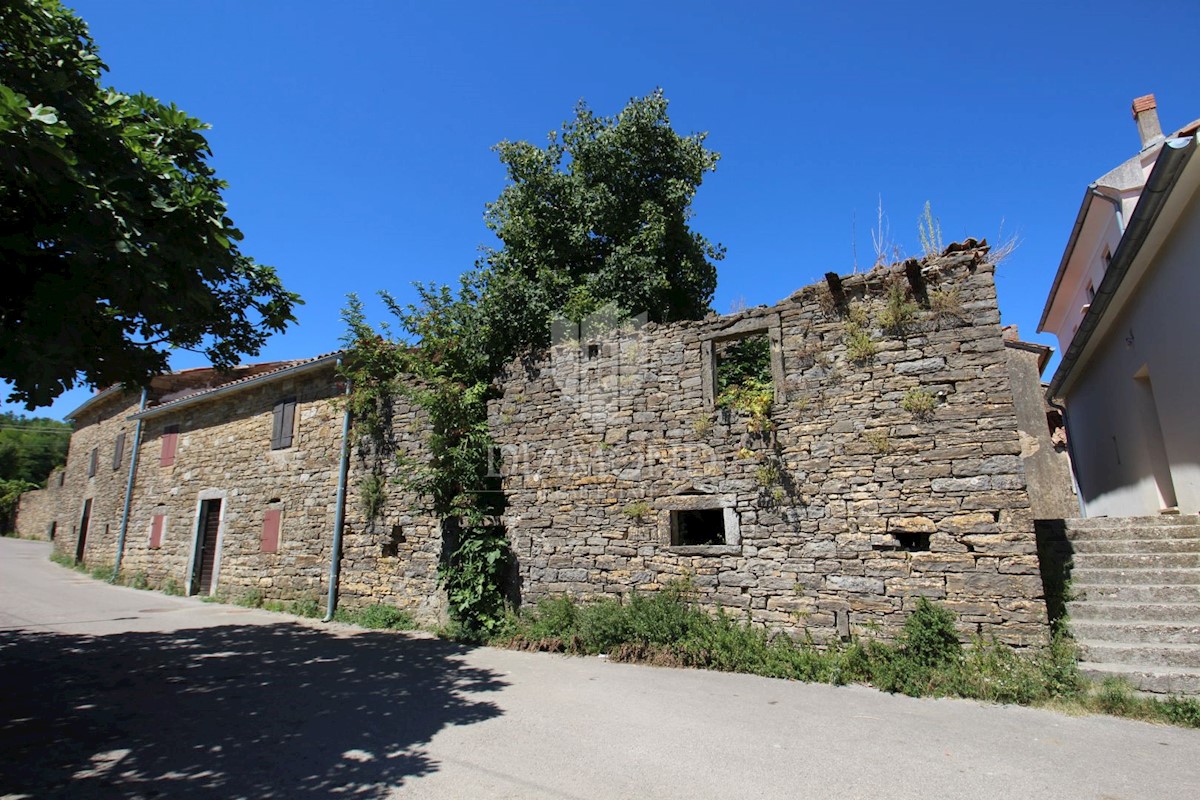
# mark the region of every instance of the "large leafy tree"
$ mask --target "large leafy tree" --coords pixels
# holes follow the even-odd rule
[[[103,65],[85,24],[54,0],[1,0],[0,5],[0,262],[4,265],[5,287],[0,296],[0,375],[14,387],[10,398],[31,407],[45,405],[81,379],[90,385],[139,384],[166,368],[171,347],[202,351],[217,367],[235,364],[243,354],[256,354],[269,336],[293,321],[292,310],[299,297],[284,290],[272,268],[257,264],[238,250],[242,236],[228,216],[220,192],[226,187],[206,161],[212,153],[202,132],[208,125],[145,94],[127,95],[100,85]]]
[[[393,391],[405,392],[429,415],[428,462],[404,464],[402,483],[424,495],[454,541],[440,571],[453,618],[469,635],[490,635],[502,621],[508,548],[505,536],[494,523],[504,503],[493,475],[486,402],[496,394],[496,378],[512,358],[550,343],[552,320],[557,314],[575,321],[610,303],[629,314],[644,312],[655,322],[697,318],[707,312],[716,284],[715,263],[724,250],[690,229],[691,201],[705,174],[715,168],[719,155],[704,148],[704,133],[681,137],[671,128],[662,91],[630,102],[615,118],[597,117],[582,102],[560,136],[553,132],[545,149],[525,142],[501,142],[496,148],[511,180],[484,216],[502,245],[486,251],[475,269],[465,274],[458,288],[418,284],[418,303],[404,308],[384,294],[408,341],[388,341],[364,321],[361,304],[353,297],[346,313],[349,347],[356,354],[346,364],[360,434],[373,430],[382,439],[378,412]]]
[[[577,320],[608,302],[631,314],[646,312],[652,322],[699,318],[707,312],[716,286],[716,266],[725,251],[689,227],[692,200],[706,173],[714,171],[720,155],[704,146],[706,134],[679,135],[669,123],[667,98],[658,90],[643,98],[634,98],[614,117],[597,116],[583,101],[560,132],[550,132],[545,148],[523,141],[503,141],[495,147],[511,181],[494,203],[488,205],[485,220],[502,244],[485,252],[481,265],[485,282],[485,313],[506,357],[525,347],[547,344],[550,317],[557,312]]]

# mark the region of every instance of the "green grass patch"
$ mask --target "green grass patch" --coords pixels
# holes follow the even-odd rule
[[[998,642],[977,638],[965,646],[959,641],[952,612],[921,597],[894,642],[857,638],[823,647],[762,628],[722,612],[711,614],[694,603],[689,588],[679,583],[656,593],[582,602],[563,597],[542,599],[534,608],[510,616],[492,644],[518,649],[586,655],[606,654],[614,660],[711,669],[830,684],[863,683],[887,691],[916,696],[961,697],[991,702],[1051,707],[1071,713],[1100,713],[1200,728],[1200,699],[1171,697],[1162,701],[1139,696],[1125,683],[1114,679],[1095,686],[1079,675],[1075,643],[1063,633],[1056,633],[1045,646],[1020,651]]]
[[[418,627],[410,613],[386,604],[377,604],[354,609],[338,609],[333,618],[337,621],[352,624],[362,627],[372,629],[412,630]]]

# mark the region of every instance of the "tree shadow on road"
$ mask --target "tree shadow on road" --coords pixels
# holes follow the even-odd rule
[[[230,626],[177,631],[87,636],[24,631],[0,632],[0,793],[46,797],[327,797],[338,793],[367,798],[382,797],[407,779],[436,771],[440,765],[422,749],[437,732],[448,726],[476,723],[501,715],[499,707],[475,696],[507,686],[496,673],[463,664],[466,648],[446,642],[376,632],[341,636],[290,623],[271,626]]]

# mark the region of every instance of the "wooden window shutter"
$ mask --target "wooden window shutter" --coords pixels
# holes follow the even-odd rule
[[[161,548],[165,523],[165,515],[153,515],[152,522],[149,547],[153,549]]]
[[[162,438],[162,449],[160,459],[160,466],[169,466],[174,464],[176,454],[179,430],[179,425],[172,425],[164,427]]]
[[[98,462],[98,448],[93,448],[90,453],[88,466],[87,477],[91,478],[96,475]]]
[[[113,470],[119,469],[123,458],[123,453],[126,437],[126,432],[121,432],[115,438],[113,459],[112,466]]]
[[[276,403],[274,407],[271,445],[271,449],[285,449],[292,446],[295,421],[295,414],[296,402],[295,398],[287,398]]]
[[[274,553],[278,550],[282,511],[277,509],[271,509],[264,513],[263,527],[261,538],[261,553]]]

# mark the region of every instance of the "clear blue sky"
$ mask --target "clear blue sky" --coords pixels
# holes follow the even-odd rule
[[[481,214],[503,187],[504,173],[490,147],[504,138],[542,142],[583,97],[598,113],[613,114],[630,98],[663,86],[676,130],[706,132],[723,159],[696,196],[694,228],[726,247],[714,308],[775,302],[831,270],[845,273],[874,260],[870,235],[880,196],[896,242],[910,255],[918,251],[917,217],[928,199],[949,240],[1018,233],[1022,244],[998,275],[1002,317],[1034,341],[1037,320],[1086,184],[1134,153],[1139,145],[1129,106],[1134,96],[1154,92],[1166,130],[1200,116],[1200,84],[1192,67],[1200,5],[1166,4],[1144,11],[1134,3],[967,3],[489,2],[316,2],[312,0],[74,0],[110,68],[107,83],[125,92],[146,91],[205,120],[233,219],[246,235],[243,251],[278,270],[285,285],[305,298],[297,325],[273,339],[256,361],[306,357],[337,348],[346,293],[370,297],[380,288],[409,299],[412,280],[452,282],[490,239]],[[61,417],[91,394],[78,389],[39,414]],[[196,355],[180,353],[175,368],[199,365]]]

